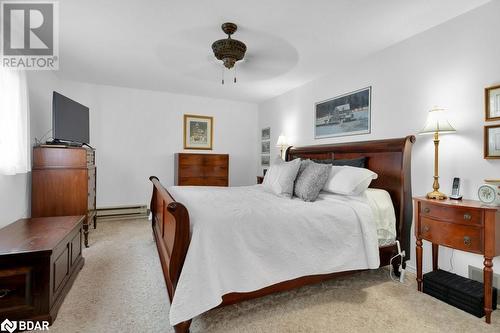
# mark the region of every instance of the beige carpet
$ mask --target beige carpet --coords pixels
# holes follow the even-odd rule
[[[384,268],[303,288],[211,311],[195,319],[191,327],[193,333],[204,332],[406,332],[500,332],[500,311],[493,311],[493,325],[487,325],[482,320],[416,291],[413,275],[409,275],[405,285],[391,282]],[[50,331],[63,333],[78,332],[173,332],[168,320],[168,299],[149,223],[145,220],[101,222],[96,230],[92,230],[90,239],[91,247],[84,251],[86,263],[61,308],[59,314]]]

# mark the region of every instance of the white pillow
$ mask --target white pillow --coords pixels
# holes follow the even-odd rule
[[[300,159],[295,159],[289,162],[284,161],[278,157],[271,166],[264,177],[263,184],[266,189],[278,195],[286,197],[291,198],[293,194],[294,184],[301,162]]]
[[[364,192],[369,186],[372,180],[377,178],[379,176],[370,169],[347,166],[332,166],[328,179],[323,188],[323,190],[328,192],[346,195],[358,195]]]

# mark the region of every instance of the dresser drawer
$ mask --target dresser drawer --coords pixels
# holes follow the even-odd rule
[[[216,165],[212,165],[214,166],[205,166],[204,169],[204,176],[209,177],[219,177],[223,178],[227,177],[228,173],[228,169],[226,165],[222,165],[218,166]]]
[[[210,186],[228,186],[228,182],[227,178],[223,177],[206,177],[205,180],[205,184],[203,185]]]
[[[422,238],[436,244],[442,245],[461,250],[477,253],[482,253],[483,251],[482,228],[477,226],[470,226],[459,224],[445,222],[421,216],[420,225],[420,234]]]
[[[188,165],[202,165],[204,160],[203,154],[179,154],[178,157],[178,162],[179,166]]]
[[[226,155],[206,155],[204,159],[204,164],[208,166],[223,166],[227,167],[228,163],[228,156]]]
[[[177,185],[182,186],[201,186],[205,185],[205,177],[182,177],[181,179],[180,177]]]
[[[200,164],[198,165],[194,164],[192,165],[184,164],[180,164],[179,167],[179,174],[183,177],[197,177],[205,175],[204,166]]]
[[[449,206],[450,207],[445,206],[437,205],[426,203],[422,203],[420,212],[421,216],[427,217],[444,221],[452,223],[465,224],[469,224],[482,225],[482,211],[473,209],[459,207]]]

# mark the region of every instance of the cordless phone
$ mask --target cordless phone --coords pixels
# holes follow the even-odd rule
[[[450,195],[450,199],[457,200],[461,200],[462,198],[463,197],[459,194],[460,182],[460,178],[456,177],[453,179],[452,190],[452,194]]]

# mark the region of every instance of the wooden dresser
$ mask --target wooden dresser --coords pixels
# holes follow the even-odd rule
[[[175,156],[175,185],[217,186],[229,186],[229,154],[211,154],[189,153],[177,153]]]
[[[88,235],[89,225],[93,222],[95,229],[96,225],[96,178],[95,151],[90,149],[70,147],[65,148],[43,147],[35,147],[33,151],[32,186],[31,217],[38,217],[82,215],[86,217],[83,224],[85,246],[88,247]]]
[[[422,291],[422,259],[423,253],[422,240],[426,240],[432,243],[433,270],[438,270],[438,255],[439,245],[484,256],[484,306],[487,324],[491,322],[492,302],[493,257],[500,255],[500,207],[496,207],[484,205],[480,202],[471,200],[437,200],[418,197],[415,200],[415,221],[417,280],[418,291]]]
[[[58,310],[71,287],[78,273],[84,264],[84,259],[82,255],[82,223],[86,217],[83,216],[67,216],[61,217],[21,219],[1,229],[0,230],[0,320],[7,318],[11,320],[36,320],[52,322],[55,318]]]

